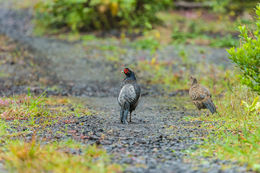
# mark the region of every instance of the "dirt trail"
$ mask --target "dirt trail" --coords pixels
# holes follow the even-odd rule
[[[189,148],[191,145],[198,144],[201,140],[194,140],[191,138],[196,138],[203,135],[203,131],[193,127],[192,128],[190,123],[181,120],[185,113],[174,106],[174,99],[161,98],[143,97],[135,115],[133,115],[133,122],[126,126],[119,123],[119,108],[114,97],[102,98],[104,99],[94,98],[88,99],[87,104],[92,106],[106,113],[96,116],[95,118],[103,121],[100,123],[95,123],[97,127],[91,131],[95,133],[95,135],[100,135],[100,131],[105,134],[104,139],[99,142],[110,152],[115,156],[114,160],[119,163],[124,164],[129,164],[131,165],[127,170],[135,172],[174,172],[190,172],[192,166],[183,162],[182,158],[184,154],[183,151]],[[91,118],[87,118],[87,122],[92,121]],[[86,126],[84,125],[76,128],[84,128]]]
[[[108,152],[114,155],[113,162],[128,165],[126,172],[172,172],[176,173],[201,172],[245,172],[246,168],[242,167],[238,167],[227,161],[213,160],[209,160],[205,159],[203,164],[191,160],[186,156],[185,151],[195,147],[203,142],[203,137],[207,135],[206,131],[200,128],[201,122],[189,122],[182,119],[188,115],[193,116],[197,116],[193,110],[184,110],[183,105],[190,103],[187,97],[181,98],[155,97],[142,97],[140,104],[132,118],[133,122],[128,125],[119,124],[119,107],[116,101],[116,97],[106,97],[102,98],[92,97],[83,99],[87,107],[97,110],[97,114],[90,116],[85,116],[76,118],[75,122],[68,125],[68,131],[74,131],[73,137],[81,142],[86,143],[102,145]],[[223,170],[221,165],[232,165],[228,170]]]

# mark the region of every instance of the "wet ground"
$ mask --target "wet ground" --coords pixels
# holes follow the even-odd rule
[[[234,165],[223,171],[222,166],[230,163],[226,161],[212,160],[208,159],[203,163],[197,163],[186,156],[185,151],[203,142],[203,136],[207,135],[206,131],[200,128],[200,122],[189,122],[182,119],[186,116],[199,116],[192,110],[186,109],[183,105],[190,104],[186,94],[181,98],[163,96],[157,87],[142,86],[143,94],[140,105],[133,116],[133,122],[128,125],[119,124],[119,109],[116,99],[122,77],[120,73],[120,65],[129,65],[141,59],[153,59],[147,50],[137,50],[129,45],[132,43],[122,43],[116,40],[102,39],[85,42],[83,47],[82,42],[67,42],[48,38],[32,36],[31,11],[18,11],[10,10],[8,4],[0,6],[0,33],[6,46],[0,51],[1,61],[1,70],[0,84],[1,95],[8,95],[26,93],[30,87],[31,92],[40,93],[46,90],[48,95],[79,96],[86,106],[99,112],[93,115],[78,117],[69,117],[67,121],[61,121],[49,127],[49,130],[43,132],[37,136],[48,141],[73,138],[84,143],[95,143],[102,146],[110,153],[114,155],[113,162],[127,165],[126,171],[135,172],[245,172],[245,168]],[[206,47],[186,46],[185,50],[193,63],[204,61],[208,63],[220,64],[227,68],[228,63],[225,50]],[[180,60],[179,54],[180,48],[172,46],[167,46],[157,51],[158,59],[176,61]],[[122,63],[116,64],[108,60],[112,56],[118,56]],[[111,50],[113,46],[122,48],[117,50]],[[62,134],[54,133],[62,130]],[[80,154],[80,151],[71,151],[76,153]]]

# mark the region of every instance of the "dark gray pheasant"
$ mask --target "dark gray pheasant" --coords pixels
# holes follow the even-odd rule
[[[191,81],[191,86],[189,90],[189,94],[194,104],[199,110],[204,109],[209,109],[212,114],[216,113],[216,108],[211,98],[212,96],[207,88],[198,84],[197,79],[193,77],[190,77]]]
[[[138,101],[140,97],[141,89],[139,85],[137,83],[136,78],[134,72],[129,69],[130,68],[126,68],[122,71],[126,76],[122,83],[120,92],[118,98],[118,102],[121,108],[120,113],[120,117],[121,123],[126,124],[127,124],[127,121],[128,113],[130,113],[130,121],[128,122],[131,122],[131,119],[132,111],[134,111],[138,104]]]

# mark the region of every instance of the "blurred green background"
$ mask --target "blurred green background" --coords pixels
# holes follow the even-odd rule
[[[185,1],[167,0],[75,0],[46,0],[44,1],[38,0],[33,3],[29,2],[17,2],[18,6],[28,7],[33,5],[35,10],[36,24],[35,34],[39,35],[46,34],[54,35],[58,33],[89,33],[93,34],[108,33],[111,31],[116,31],[114,35],[118,37],[148,35],[153,37],[156,41],[146,41],[155,46],[157,41],[160,43],[184,43],[202,45],[209,45],[215,47],[230,47],[238,45],[238,26],[244,24],[251,25],[255,7],[258,1],[256,0],[189,0]]]

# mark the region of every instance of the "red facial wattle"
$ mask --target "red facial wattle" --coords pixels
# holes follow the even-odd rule
[[[128,69],[124,69],[124,73],[126,74],[130,71]]]

